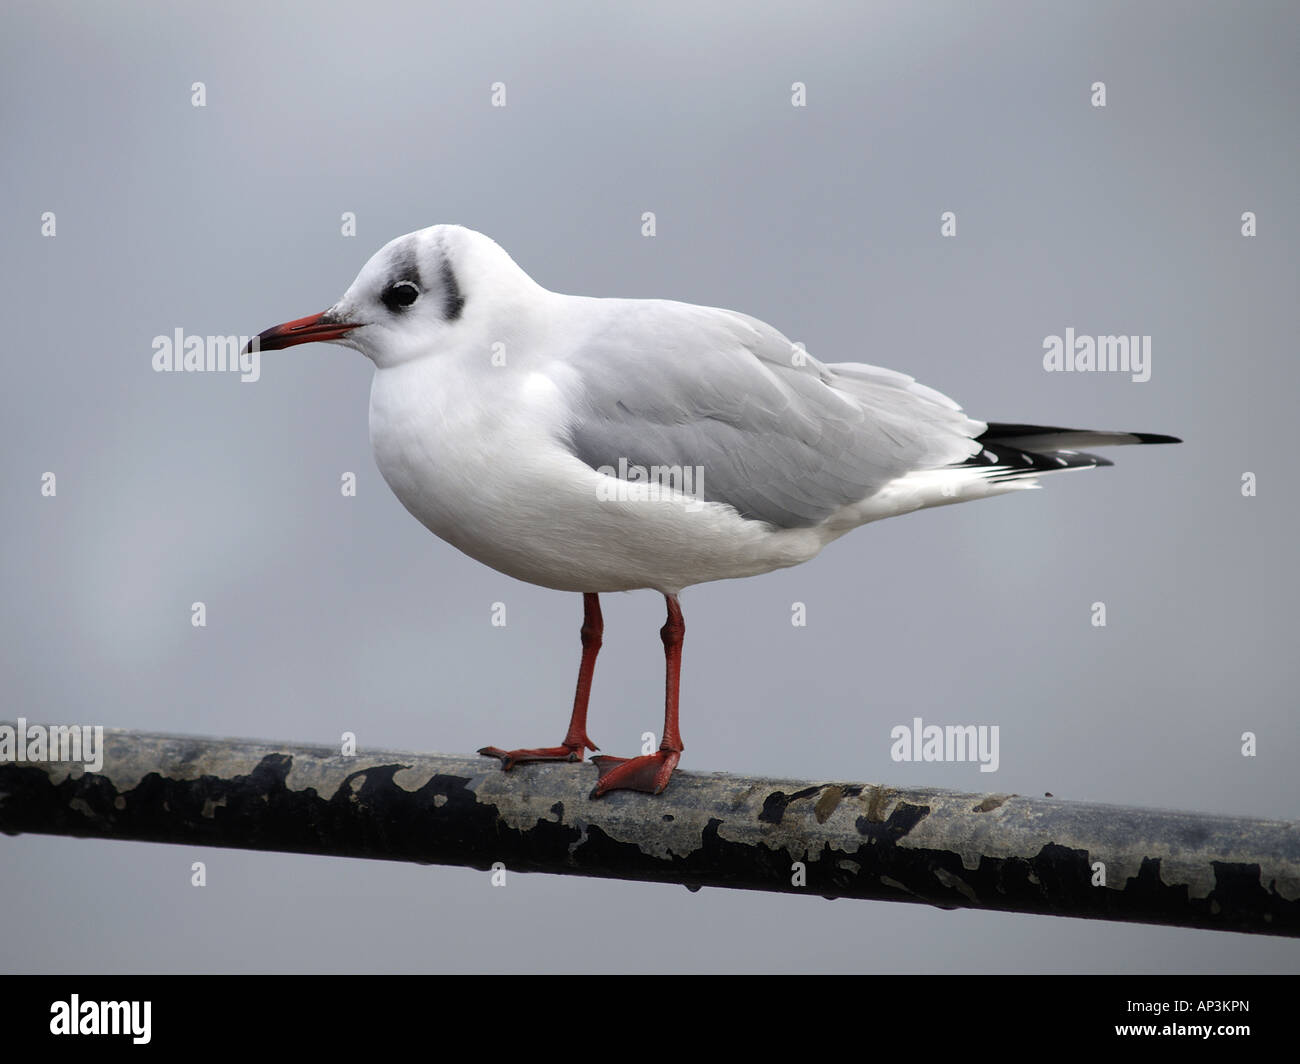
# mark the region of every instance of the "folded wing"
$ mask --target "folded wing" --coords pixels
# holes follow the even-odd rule
[[[864,500],[901,475],[962,462],[981,449],[975,438],[986,426],[965,416],[955,402],[900,373],[857,363],[823,364],[762,321],[733,312],[664,301],[594,300],[600,312],[585,319],[594,323],[564,355],[572,412],[566,441],[573,454],[593,468],[628,466],[696,467],[704,499],[729,504],[742,516],[785,529],[818,524],[842,506]]]

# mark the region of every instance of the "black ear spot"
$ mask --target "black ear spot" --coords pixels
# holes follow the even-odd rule
[[[465,301],[460,290],[453,270],[448,260],[444,258],[442,262],[440,274],[444,290],[444,315],[447,320],[455,322],[461,315]]]
[[[420,293],[418,287],[411,281],[402,280],[391,285],[381,294],[381,300],[389,310],[396,313],[412,305],[418,298]]]

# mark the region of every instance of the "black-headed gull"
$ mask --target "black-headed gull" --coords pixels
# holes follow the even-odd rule
[[[403,505],[431,531],[470,556],[519,580],[584,595],[581,665],[568,733],[557,748],[479,751],[504,762],[579,761],[595,747],[586,731],[587,703],[603,629],[598,594],[646,588],[665,595],[666,706],[662,741],[657,753],[628,759],[599,756],[595,796],[620,788],[660,793],[684,750],[678,727],[678,686],[684,624],[677,596],[684,587],[707,581],[755,575],[809,560],[831,541],[865,522],[1035,486],[1041,474],[1110,464],[1078,447],[1178,441],[1172,437],[979,422],[964,415],[957,403],[901,373],[858,363],[822,363],[766,323],[740,313],[663,300],[578,297],[539,287],[491,238],[460,226],[438,225],[393,239],[368,261],[341,299],[325,312],[268,329],[257,338],[261,351],[321,340],[351,346],[375,362],[368,424],[377,466]]]

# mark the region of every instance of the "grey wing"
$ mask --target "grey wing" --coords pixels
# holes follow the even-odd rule
[[[564,355],[573,370],[568,443],[575,455],[592,468],[628,466],[692,467],[701,470],[697,486],[707,501],[728,503],[742,516],[786,529],[818,524],[842,506],[861,501],[908,472],[960,462],[980,449],[973,439],[985,426],[964,416],[954,402],[900,373],[856,363],[828,365],[815,360],[766,323],[734,312],[656,300],[592,300],[602,305],[595,327]]]

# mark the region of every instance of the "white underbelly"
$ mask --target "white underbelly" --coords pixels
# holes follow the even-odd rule
[[[431,531],[470,556],[503,573],[534,584],[567,591],[604,592],[650,588],[667,593],[704,581],[753,575],[808,560],[833,536],[817,529],[776,530],[766,524],[742,519],[729,506],[690,500],[608,498],[609,480],[577,460],[558,442],[554,417],[558,397],[547,394],[546,381],[502,374],[501,389],[485,399],[482,380],[431,367],[421,362],[377,370],[372,387],[370,419],[372,445],[381,474],[407,509]]]

